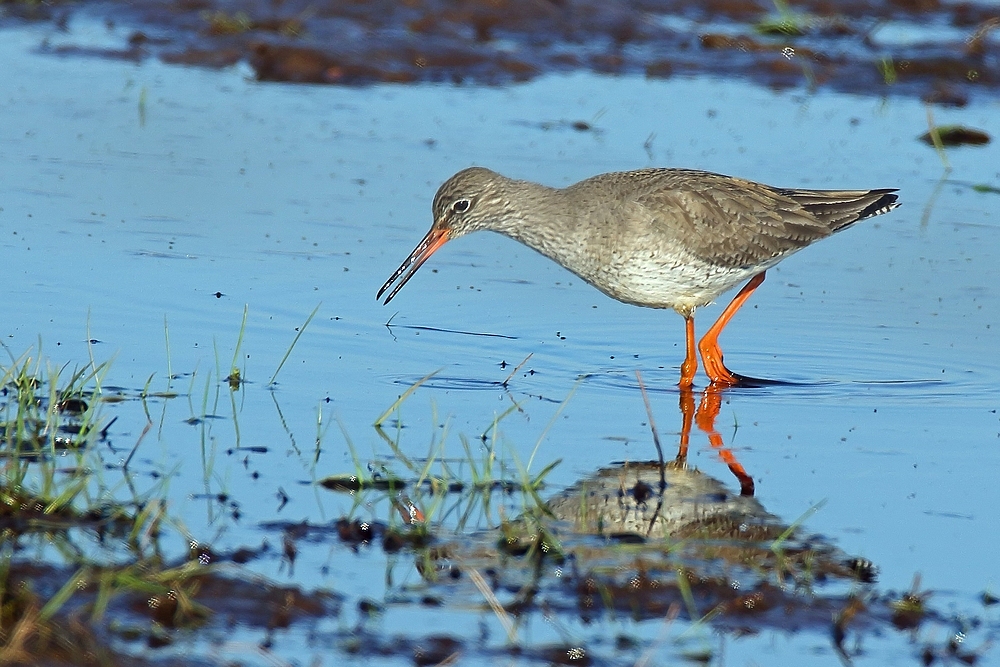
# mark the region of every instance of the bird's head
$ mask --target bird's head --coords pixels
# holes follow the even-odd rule
[[[378,292],[378,299],[399,279],[383,303],[388,303],[431,255],[448,241],[478,230],[494,228],[499,216],[506,208],[503,187],[507,179],[493,171],[480,167],[472,167],[459,172],[447,180],[438,190],[433,201],[433,223],[430,230]]]

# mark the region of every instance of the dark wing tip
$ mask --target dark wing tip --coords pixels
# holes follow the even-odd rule
[[[858,212],[857,220],[861,220],[883,214],[899,206],[898,200],[898,196],[894,193],[898,190],[893,189],[889,190],[875,191],[872,193],[881,193],[880,197]]]

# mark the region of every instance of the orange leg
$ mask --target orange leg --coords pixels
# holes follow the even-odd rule
[[[681,366],[681,377],[678,385],[683,389],[690,389],[693,384],[694,377],[698,367],[697,357],[695,347],[695,338],[694,321],[693,316],[690,315],[685,317],[686,333],[686,353],[685,358]]]
[[[739,481],[741,489],[741,496],[753,496],[755,491],[754,482],[729,448],[725,447],[721,434],[715,429],[714,422],[720,411],[722,394],[716,389],[710,387],[704,390],[701,401],[695,416],[695,420],[699,428],[708,435],[711,446],[717,450],[720,457]]]
[[[752,278],[733,299],[716,321],[700,341],[698,346],[702,356],[706,373],[711,380],[711,385],[731,386],[739,384],[739,377],[727,369],[723,362],[723,355],[718,343],[718,338],[723,329],[737,312],[764,280],[766,272],[762,272]]]

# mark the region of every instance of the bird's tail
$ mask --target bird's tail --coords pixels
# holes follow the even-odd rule
[[[899,206],[895,189],[882,189],[855,191],[840,191],[785,189],[779,189],[780,194],[793,199],[815,218],[825,223],[832,232],[838,231],[858,221],[885,213]]]

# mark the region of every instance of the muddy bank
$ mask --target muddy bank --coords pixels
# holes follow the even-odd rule
[[[330,2],[238,0],[138,0],[134,2],[7,2],[0,4],[0,24],[23,20],[52,21],[65,28],[80,11],[122,28],[129,39],[119,48],[61,46],[53,51],[138,60],[155,56],[169,62],[218,67],[246,60],[261,80],[357,85],[379,82],[441,82],[499,84],[528,80],[545,73],[583,70],[664,77],[704,74],[746,78],[773,87],[823,87],[865,94],[917,96],[932,102],[961,106],[974,94],[1000,88],[1000,9],[975,3],[944,4],[938,0],[829,3],[815,0],[784,7],[784,3],[715,1],[694,4],[669,0],[641,0],[609,3],[596,0],[408,0],[400,2]]]

